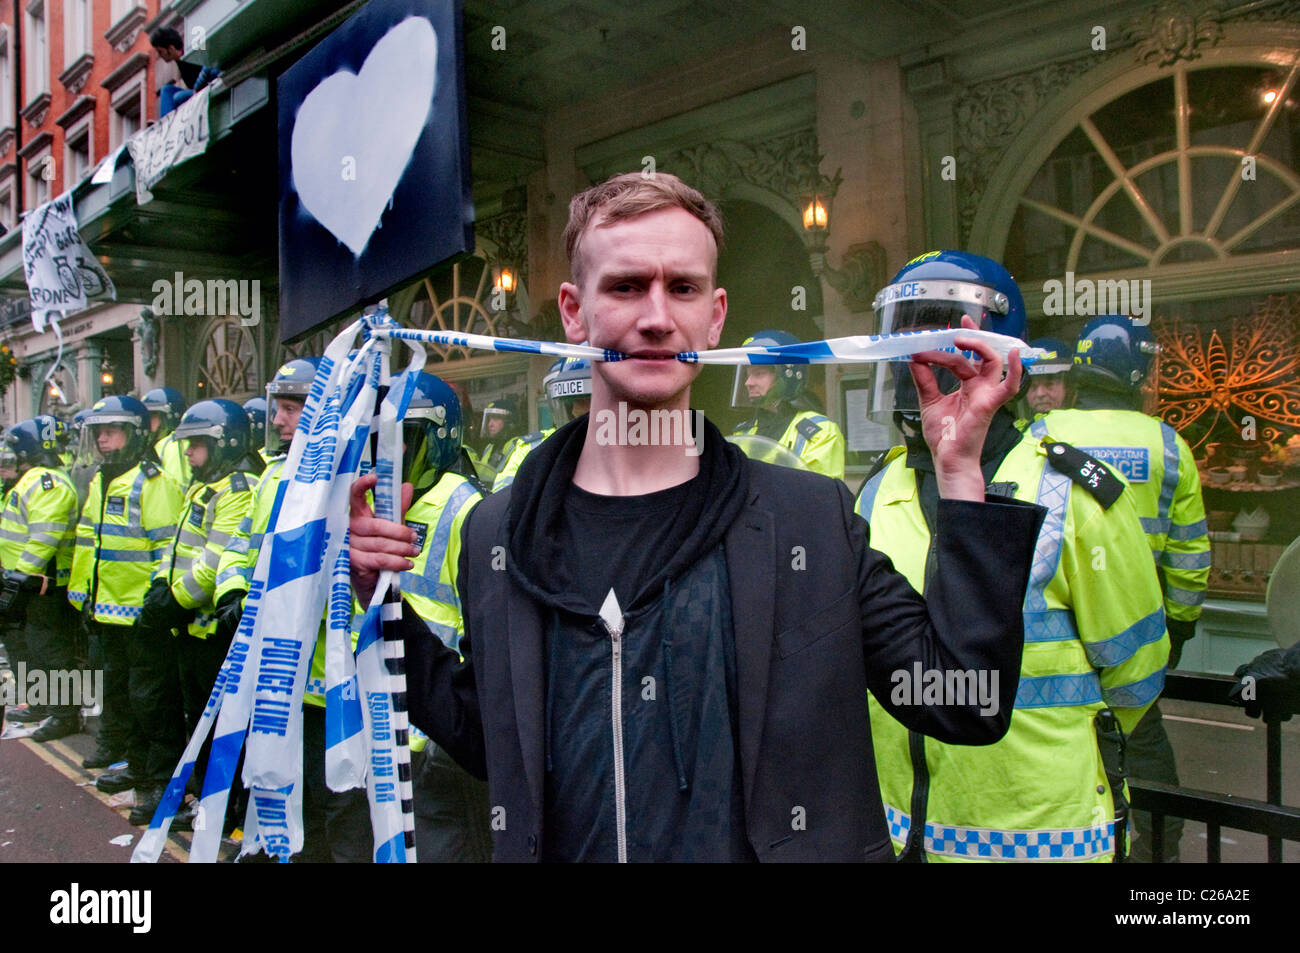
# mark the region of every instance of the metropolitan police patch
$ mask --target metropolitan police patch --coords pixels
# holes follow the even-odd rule
[[[414,521],[406,521],[405,525],[415,531],[416,535],[416,539],[415,544],[422,552],[428,529],[428,524]]]
[[[203,519],[205,508],[200,502],[193,502],[190,509],[189,522],[196,526],[202,526]]]
[[[125,512],[125,497],[111,496],[107,498],[105,509],[106,515],[113,516],[122,516]]]
[[[1083,451],[1107,464],[1122,474],[1129,482],[1144,483],[1150,481],[1149,449],[1138,445],[1125,447],[1079,447]]]

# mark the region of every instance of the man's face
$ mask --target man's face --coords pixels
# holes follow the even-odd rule
[[[621,401],[644,408],[676,403],[685,405],[691,384],[701,367],[672,359],[678,352],[706,350],[717,345],[726,315],[726,291],[713,285],[717,251],[710,229],[688,212],[677,207],[651,212],[609,227],[598,227],[599,217],[582,235],[580,253],[585,264],[583,284],[563,283],[558,301],[568,341],[626,352],[630,360],[596,363],[593,378],[593,407],[607,407]]]
[[[95,427],[95,436],[97,448],[102,455],[107,456],[112,453],[125,449],[128,437],[125,427],[115,424],[103,424]]]
[[[209,455],[208,447],[205,440],[196,438],[189,440],[184,452],[192,469],[197,469],[202,467],[207,463]]]
[[[758,366],[751,366],[748,372],[745,383],[749,398],[753,401],[758,401],[765,397],[771,389],[776,380],[776,372],[770,368]]]
[[[505,426],[506,421],[504,416],[493,414],[488,417],[486,427],[486,431],[488,438],[493,439],[499,435]]]
[[[1031,377],[1031,381],[1025,400],[1034,413],[1045,413],[1064,406],[1066,395],[1066,383],[1064,375],[1040,375]]]
[[[304,406],[304,402],[285,397],[278,397],[273,402],[274,415],[272,419],[272,424],[276,429],[283,444],[287,446],[291,442]]]
[[[157,433],[162,425],[163,415],[158,412],[150,412],[150,427],[151,433]]]
[[[174,47],[165,47],[155,46],[154,49],[159,58],[167,62],[174,62],[181,58],[182,52]]]

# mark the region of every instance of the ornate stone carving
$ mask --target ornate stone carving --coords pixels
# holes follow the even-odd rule
[[[1081,75],[1103,62],[1109,53],[1093,54],[1070,61],[1050,64],[1032,71],[960,89],[954,101],[954,109],[957,175],[966,186],[959,191],[958,209],[962,243],[969,238],[971,225],[988,180],[1001,161],[1009,145],[1014,141],[1031,117],[1051,98]]]
[[[871,241],[850,246],[846,251],[839,269],[826,267],[824,273],[826,280],[853,312],[871,311],[875,292],[889,280],[886,271],[886,254],[879,242]]]
[[[1125,39],[1134,43],[1136,60],[1143,63],[1155,60],[1159,66],[1171,65],[1181,59],[1192,60],[1199,58],[1198,48],[1204,45],[1216,45],[1222,37],[1219,11],[1212,9],[1196,12],[1177,0],[1164,0],[1143,14],[1129,18],[1121,22],[1121,30]]]
[[[839,172],[831,179],[818,171],[821,159],[815,131],[809,130],[750,144],[728,140],[699,144],[671,154],[660,164],[660,168],[674,173],[707,195],[721,195],[732,182],[743,181],[788,198],[793,205],[801,193],[814,189],[832,197],[840,184]]]
[[[142,361],[142,369],[147,377],[153,378],[158,365],[158,344],[159,322],[154,312],[149,308],[142,308],[140,314],[140,320],[136,327],[136,337],[139,343]]]

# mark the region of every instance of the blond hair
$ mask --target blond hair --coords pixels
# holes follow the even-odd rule
[[[724,240],[722,220],[716,206],[699,192],[672,174],[658,172],[653,174],[628,173],[615,176],[575,195],[571,200],[569,219],[563,234],[565,249],[575,284],[582,285],[584,266],[581,254],[581,238],[589,226],[606,227],[662,209],[680,208],[690,213],[708,228],[720,254]],[[712,275],[716,281],[716,256]]]

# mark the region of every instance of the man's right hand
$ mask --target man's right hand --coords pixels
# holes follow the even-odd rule
[[[369,474],[358,479],[353,485],[350,498],[350,519],[349,530],[351,578],[354,591],[363,608],[369,604],[381,573],[385,571],[401,572],[415,567],[411,557],[418,555],[415,531],[398,522],[380,519],[375,516],[366,494],[378,483],[376,474]],[[401,512],[403,516],[410,504],[413,491],[412,483],[402,483]]]

